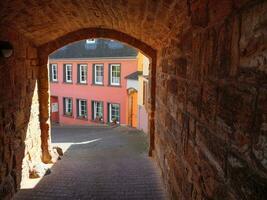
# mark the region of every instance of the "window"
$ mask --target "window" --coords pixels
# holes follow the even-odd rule
[[[93,81],[94,79],[94,84],[101,85],[103,85],[104,69],[104,66],[101,64],[95,64],[94,67],[94,74]]]
[[[111,64],[110,67],[110,85],[112,85],[119,86],[120,84],[120,78],[121,68],[120,64]]]
[[[120,106],[119,104],[115,104],[112,103],[108,104],[109,111],[108,114],[108,118],[109,122],[114,122],[119,123],[120,121]]]
[[[63,99],[64,111],[64,115],[68,116],[72,116],[72,99],[70,98],[64,97]]]
[[[72,65],[70,64],[65,64],[64,67],[64,82],[68,83],[72,83]]]
[[[77,117],[82,118],[87,118],[87,102],[86,100],[78,99],[77,102],[77,111],[78,111],[77,113]]]
[[[97,43],[95,39],[87,39],[85,43],[85,48],[89,50],[90,49],[96,49],[97,45]]]
[[[93,44],[97,41],[94,39],[87,39],[86,42],[88,44]]]
[[[50,80],[53,82],[57,82],[58,80],[57,65],[58,64],[51,64],[50,67],[50,73],[51,75]]]
[[[78,65],[78,82],[84,84],[88,83],[87,82],[87,65],[83,64],[79,64],[81,65]]]
[[[97,101],[92,101],[92,120],[103,121],[103,102]]]

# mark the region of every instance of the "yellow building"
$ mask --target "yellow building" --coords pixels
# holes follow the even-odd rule
[[[128,106],[127,113],[128,117],[127,124],[132,127],[138,128],[146,133],[148,132],[148,112],[147,107],[148,87],[149,65],[149,59],[141,53],[139,52],[137,56],[138,64],[138,66],[137,71],[125,77],[127,80],[127,86],[128,100],[127,102]]]

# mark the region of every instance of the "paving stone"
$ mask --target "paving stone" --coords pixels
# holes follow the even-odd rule
[[[78,128],[64,127],[57,127],[52,129],[52,140],[53,144],[62,148],[65,152],[63,157],[51,169],[52,173],[44,178],[32,189],[21,189],[15,196],[15,200],[32,199],[98,199],[96,200],[107,199],[148,199],[163,200],[167,198],[160,175],[160,173],[153,159],[147,156],[147,137],[141,132],[136,130],[123,127],[111,128],[102,128],[82,127]]]

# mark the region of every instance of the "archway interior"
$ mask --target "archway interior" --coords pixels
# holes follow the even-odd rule
[[[161,168],[169,192],[173,198],[189,199],[193,198],[215,199],[221,197],[226,199],[255,198],[262,199],[266,192],[266,160],[262,152],[266,151],[266,69],[264,60],[266,56],[266,19],[267,1],[228,1],[224,0],[204,1],[140,1],[125,0],[117,1],[104,0],[100,1],[54,1],[49,3],[37,1],[0,1],[0,13],[1,41],[10,41],[14,48],[14,55],[8,59],[0,58],[1,69],[0,90],[1,109],[0,138],[1,166],[1,178],[0,191],[5,191],[4,197],[10,198],[19,187],[21,162],[25,151],[38,152],[33,145],[34,141],[23,144],[27,132],[42,135],[42,160],[48,163],[51,159],[49,144],[49,102],[47,58],[50,53],[67,43],[82,39],[99,37],[116,39],[135,46],[155,59],[152,69],[157,69],[156,80],[151,80],[155,102],[151,102],[152,109],[156,106],[156,117],[152,111],[151,127],[155,127],[155,156]],[[31,115],[36,121],[29,120]],[[38,87],[38,93],[33,92]]]

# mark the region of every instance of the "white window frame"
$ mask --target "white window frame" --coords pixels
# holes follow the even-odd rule
[[[82,83],[86,84],[87,82],[87,65],[85,64],[80,64],[79,67],[80,68],[79,71],[80,75],[79,73],[79,80],[80,78],[79,82]],[[82,76],[82,71],[84,71],[84,76]]]
[[[94,121],[97,117],[97,114],[100,112],[98,112],[101,107],[101,112],[102,116],[101,114],[101,120],[103,120],[103,102],[99,101],[93,101],[93,119]]]
[[[83,99],[78,99],[78,117],[85,118],[87,118],[87,100]],[[82,102],[84,102],[84,105],[82,105]],[[83,115],[82,113],[82,109],[84,113]],[[84,107],[84,111],[83,109]]]
[[[65,71],[65,79],[67,83],[72,83],[72,64],[65,64],[65,68],[66,66]],[[68,72],[70,72],[69,78],[68,76]]]
[[[121,65],[119,64],[110,64],[110,85],[119,86],[120,86],[121,76]],[[119,67],[120,71],[119,69],[120,76],[118,77],[113,77],[113,67]],[[118,78],[118,82],[114,82],[115,78]]]
[[[66,116],[67,114],[65,113],[71,113],[70,117],[72,114],[72,109],[73,111],[72,104],[72,99],[67,97],[64,97],[65,104],[64,113]]]
[[[52,73],[51,71],[52,79],[53,83],[54,82],[58,81],[58,75],[57,64],[51,64],[51,69]]]
[[[87,39],[86,42],[88,44],[93,44],[97,41],[94,39]]]
[[[120,123],[120,108],[120,104],[116,103],[109,103],[109,122],[113,122],[112,119],[113,115],[112,117],[112,106],[115,106],[113,105],[118,106],[118,115],[117,119],[119,119],[117,122],[118,123]]]
[[[102,64],[95,64],[94,67],[94,83],[99,85],[103,85],[104,75],[104,65]],[[98,76],[101,80],[102,79],[103,80],[99,81],[97,79]],[[100,71],[96,69],[98,68],[99,70],[100,67],[101,71],[100,72],[98,72]],[[101,74],[102,71],[102,76],[97,74],[99,73]]]

